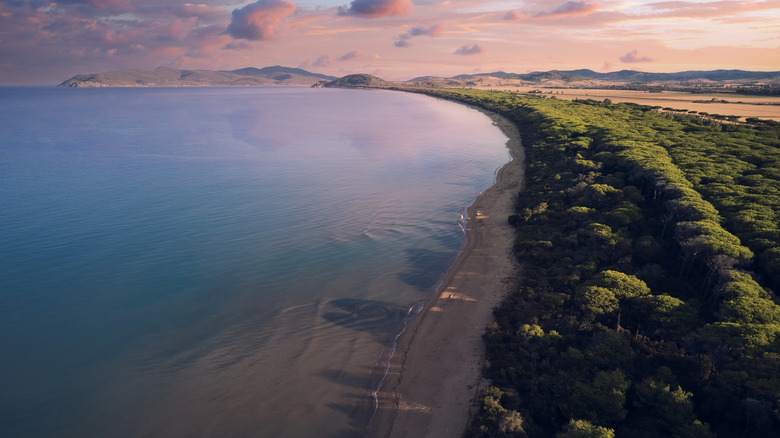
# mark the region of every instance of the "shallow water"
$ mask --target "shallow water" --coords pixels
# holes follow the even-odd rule
[[[370,393],[379,376],[381,352],[390,346],[410,308],[430,294],[465,242],[458,220],[477,194],[493,184],[496,170],[509,159],[504,137],[484,114],[456,104],[413,94],[359,90],[237,88],[112,89],[0,88],[0,331],[0,383],[0,436],[252,436],[265,437],[348,436],[361,428],[370,412]]]

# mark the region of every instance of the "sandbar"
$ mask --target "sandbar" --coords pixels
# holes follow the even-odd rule
[[[499,170],[495,184],[480,195],[469,208],[466,226],[467,244],[452,267],[443,279],[438,291],[411,322],[399,339],[386,376],[378,393],[378,406],[367,429],[367,436],[375,438],[402,437],[458,437],[465,433],[470,416],[478,407],[478,394],[487,384],[481,377],[484,358],[483,332],[492,319],[492,310],[516,283],[518,265],[512,253],[514,230],[506,219],[514,212],[516,196],[523,187],[524,173],[524,155],[517,127],[507,119],[492,113],[486,112],[509,139],[507,144],[512,160]]]

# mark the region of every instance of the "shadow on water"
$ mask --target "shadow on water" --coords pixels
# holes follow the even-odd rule
[[[345,429],[330,435],[330,438],[355,438],[364,437],[373,412],[373,400],[369,397],[360,397],[354,396],[347,396],[355,401],[352,403],[332,403],[328,404],[329,408],[347,415],[351,429]]]
[[[351,329],[369,333],[375,336],[379,342],[385,345],[392,340],[392,335],[396,332],[408,313],[409,309],[396,304],[391,304],[379,301],[354,298],[335,299],[328,303],[331,307],[323,315],[324,319],[332,323]]]
[[[385,347],[381,353],[376,365],[369,371],[370,376],[367,388],[365,376],[336,369],[323,370],[319,375],[343,386],[368,390],[363,396],[345,395],[354,399],[355,403],[329,404],[329,408],[344,413],[349,419],[351,430],[343,430],[331,436],[335,438],[354,438],[364,436],[367,427],[377,408],[377,400],[376,395],[388,371],[389,361],[395,349],[397,340],[411,318],[418,313],[423,301],[417,303],[412,309],[398,305],[379,301],[354,298],[345,298],[329,301],[327,310],[323,315],[324,319],[340,326],[372,334]],[[422,248],[413,248],[406,251],[411,269],[398,275],[400,280],[418,290],[430,293],[440,281],[444,273],[442,267],[451,265],[457,256],[457,251],[438,251]]]
[[[364,373],[349,372],[338,369],[327,369],[316,373],[321,377],[325,378],[330,381],[338,384],[363,390],[367,390],[367,373],[373,372],[373,367],[367,367]]]
[[[423,248],[413,248],[407,250],[408,258],[412,268],[405,272],[398,274],[399,279],[405,283],[418,289],[424,291],[428,291],[435,286],[441,279],[444,273],[442,267],[451,265],[457,255],[452,252],[440,251],[435,251]]]

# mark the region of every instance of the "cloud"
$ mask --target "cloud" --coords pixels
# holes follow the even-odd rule
[[[551,10],[539,12],[534,15],[537,17],[556,17],[576,15],[586,15],[592,13],[601,6],[597,3],[589,3],[582,0],[577,0],[573,1],[569,1]]]
[[[348,61],[355,59],[361,56],[360,52],[357,50],[352,50],[347,53],[335,59],[332,55],[324,55],[320,56],[312,62],[307,60],[300,64],[299,67],[304,69],[309,68],[313,66],[318,67],[330,67],[334,65],[337,61],[341,62]]]
[[[224,50],[242,50],[247,49],[251,47],[250,43],[244,40],[240,40],[240,41],[235,40],[230,42],[224,46],[223,47]]]
[[[525,18],[525,15],[519,11],[515,9],[516,10],[510,10],[505,13],[503,17],[504,20],[513,21],[517,21],[522,19]]]
[[[447,27],[445,23],[439,23],[428,27],[420,26],[415,26],[408,31],[402,34],[397,36],[394,45],[397,47],[408,47],[411,45],[410,41],[413,37],[426,35],[432,37],[436,37],[441,35]]]
[[[665,1],[652,3],[642,6],[649,9],[661,11],[664,16],[691,16],[695,17],[712,16],[721,16],[748,11],[766,9],[775,9],[778,7],[777,2],[769,1],[759,2],[755,2],[725,0],[725,1],[700,2],[680,1]]]
[[[369,18],[373,18],[397,15],[411,15],[413,12],[412,0],[354,0],[347,6],[343,6],[339,7],[338,15],[351,15]]]
[[[322,67],[328,67],[332,65],[333,65],[334,61],[332,56],[328,55],[323,55],[316,59],[312,64],[313,66]]]
[[[619,58],[621,62],[626,63],[652,62],[654,59],[644,56],[640,57],[637,50],[632,50],[632,51],[623,56]]]
[[[456,50],[453,54],[460,55],[469,55],[480,54],[484,53],[483,47],[479,43],[475,43],[470,46],[468,44],[461,47]]]
[[[171,16],[182,18],[187,18],[196,17],[200,19],[212,21],[217,20],[221,20],[227,15],[227,11],[220,8],[210,6],[203,4],[198,4],[187,3],[178,5],[159,5],[135,8],[134,12],[137,16],[140,14],[147,18],[163,18]]]
[[[341,61],[347,61],[355,59],[359,57],[361,53],[357,50],[353,50],[338,58],[340,62]]]
[[[440,36],[446,28],[446,24],[439,23],[433,25],[429,27],[420,26],[416,26],[411,29],[406,33],[411,36],[419,36],[423,35],[434,36]]]
[[[296,5],[290,0],[259,0],[256,2],[248,5],[240,9],[233,10],[232,15],[232,20],[227,29],[227,33],[235,38],[253,40],[257,41],[273,39],[277,34],[279,25],[282,20],[292,14],[296,9]]]
[[[69,4],[86,5],[96,9],[104,10],[109,9],[115,6],[130,3],[130,0],[61,0],[55,3],[64,4]],[[40,2],[33,2],[36,3],[42,3]],[[50,3],[48,2],[42,2],[45,3]]]

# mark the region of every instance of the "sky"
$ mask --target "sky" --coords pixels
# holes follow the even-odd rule
[[[666,1],[560,0],[269,0],[245,1],[223,0],[0,0],[0,84],[56,84],[76,74],[135,68],[148,69],[164,66],[182,69],[226,70],[277,65],[303,68],[313,72],[339,76],[354,73],[370,73],[389,80],[405,80],[424,75],[444,76],[500,71],[515,73],[586,68],[603,72],[627,69],[654,72],[725,69],[780,71],[780,0],[751,1],[709,0]]]

